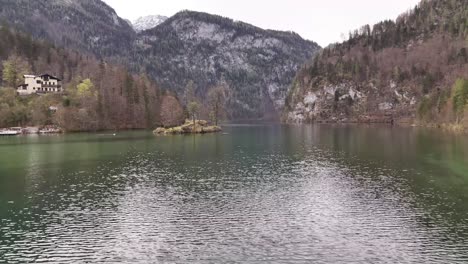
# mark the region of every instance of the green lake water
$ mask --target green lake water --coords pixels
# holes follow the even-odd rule
[[[51,136],[0,137],[0,263],[468,263],[468,137],[432,130],[383,126],[325,126],[238,125],[226,127],[223,134],[157,137],[146,131],[120,132],[115,136],[108,134],[76,134]]]

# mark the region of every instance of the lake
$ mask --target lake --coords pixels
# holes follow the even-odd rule
[[[76,134],[53,136],[0,137],[0,263],[293,263],[468,263],[468,138],[433,130],[384,126],[340,126],[326,125],[294,126],[268,125],[238,125],[225,127],[226,134],[157,137],[146,131],[120,132],[115,136],[108,134]]]

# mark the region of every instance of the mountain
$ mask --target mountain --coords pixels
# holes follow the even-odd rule
[[[76,49],[92,54],[109,62],[124,65],[134,72],[145,72],[163,88],[175,91],[181,99],[187,84],[193,83],[197,96],[203,101],[210,87],[222,85],[228,87],[227,100],[227,116],[232,119],[257,118],[276,118],[282,111],[288,90],[297,70],[321,48],[316,43],[305,40],[295,33],[264,30],[248,24],[209,14],[188,11],[180,12],[154,28],[137,33],[128,22],[119,17],[113,9],[100,0],[0,0],[0,21],[40,39],[45,39],[59,46]]]
[[[321,48],[316,43],[305,40],[295,33],[266,30],[241,22],[236,22],[231,19],[199,12],[183,11],[170,18],[155,28],[141,32],[136,43],[137,62],[143,66],[148,74],[158,81],[162,86],[174,90],[181,96],[188,83],[194,81],[196,94],[201,98],[205,98],[208,90],[212,87],[222,85],[228,88],[228,99],[227,103],[228,115],[231,119],[256,118],[275,118],[277,113],[281,113],[290,84],[300,66]]]
[[[55,44],[64,47],[75,48],[93,53],[98,56],[107,57],[121,56],[128,57],[127,53],[131,50],[133,42],[136,38],[136,34],[132,27],[124,20],[118,16],[114,10],[103,2],[98,0],[42,0],[38,1],[24,0],[0,0],[0,20],[10,26],[30,34],[35,38],[46,39]]]
[[[464,0],[424,0],[412,10],[399,16],[395,21],[386,20],[373,26],[366,25],[350,34],[349,40],[325,48],[309,63],[302,68],[294,79],[288,98],[284,118],[291,122],[396,122],[453,123],[461,122],[464,110],[468,102],[468,55],[467,51],[468,21],[468,2]]]
[[[140,32],[146,30],[151,29],[159,25],[169,18],[168,17],[159,15],[150,15],[152,16],[147,16],[141,17],[135,20],[132,24],[133,27],[136,32]]]

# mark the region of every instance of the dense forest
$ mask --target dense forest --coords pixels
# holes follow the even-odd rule
[[[68,131],[87,131],[91,130],[153,128],[161,124],[161,108],[162,100],[170,99],[169,109],[166,105],[166,111],[171,111],[171,106],[178,110],[180,106],[173,96],[161,90],[143,74],[131,74],[123,67],[110,64],[91,55],[69,49],[59,48],[44,41],[33,40],[30,36],[16,31],[5,26],[0,26],[0,68],[2,75],[0,94],[0,127],[11,126],[41,125],[56,124]],[[57,94],[22,96],[16,95],[15,87],[23,82],[22,74],[40,74],[47,73],[57,76],[62,79],[65,90],[65,94]],[[49,110],[51,106],[57,108],[56,112]],[[170,120],[166,122],[181,122],[182,120]]]
[[[464,123],[463,114],[466,110],[468,91],[465,78],[468,78],[468,2],[464,0],[425,0],[413,9],[399,16],[395,21],[387,20],[372,26],[367,25],[350,33],[347,41],[327,47],[298,73],[288,99],[288,119],[294,121],[355,120],[397,120],[415,120],[428,123]]]

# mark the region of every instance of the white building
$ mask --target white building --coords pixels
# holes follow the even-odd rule
[[[59,93],[63,92],[63,90],[60,79],[48,74],[44,74],[39,76],[31,75],[24,75],[24,84],[17,87],[17,91],[19,95],[43,94],[48,93]]]

